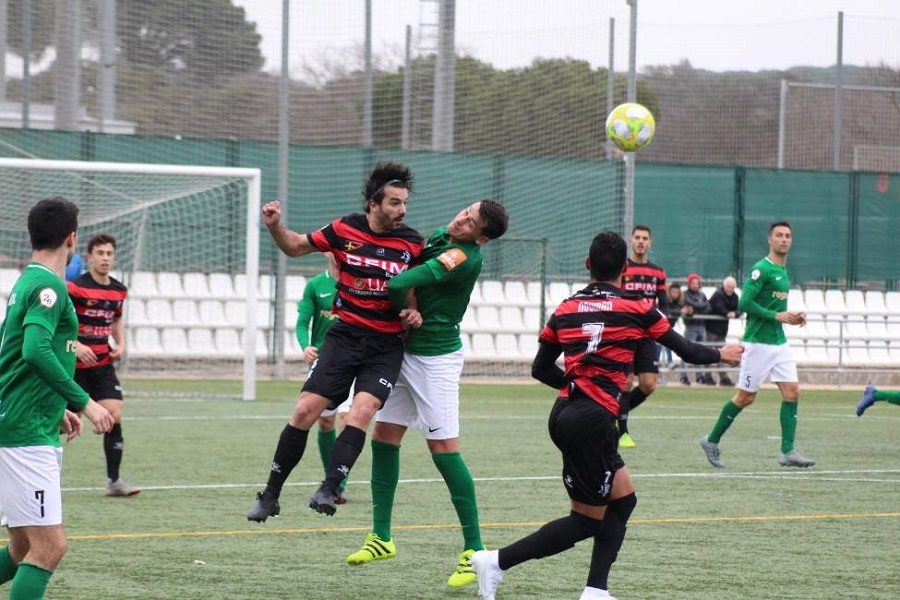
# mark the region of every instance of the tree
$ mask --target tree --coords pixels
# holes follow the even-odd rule
[[[236,6],[229,0],[125,0],[120,3],[118,30],[122,56],[126,62],[157,67],[173,74],[181,75],[198,83],[211,83],[234,76],[258,71],[264,62],[259,46],[262,37],[257,33],[255,23],[247,22],[244,9]]]

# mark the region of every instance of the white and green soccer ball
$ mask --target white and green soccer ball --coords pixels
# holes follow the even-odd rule
[[[606,121],[606,130],[607,136],[622,152],[633,152],[639,150],[649,144],[653,138],[655,131],[655,120],[651,112],[645,106],[635,103],[625,103],[617,106],[611,111]]]

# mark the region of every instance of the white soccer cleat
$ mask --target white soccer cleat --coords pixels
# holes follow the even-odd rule
[[[475,552],[472,556],[471,561],[472,567],[477,574],[478,582],[478,589],[480,600],[495,600],[495,595],[504,575],[504,571],[498,565],[498,550],[484,550]]]
[[[586,586],[583,591],[579,599],[580,600],[617,600],[615,597],[611,596],[607,590]]]

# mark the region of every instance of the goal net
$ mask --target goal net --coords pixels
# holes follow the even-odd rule
[[[117,238],[117,255],[113,275],[130,288],[125,305],[126,357],[119,367],[120,374],[131,376],[219,378],[233,380],[233,385],[224,387],[229,394],[248,400],[255,399],[256,361],[267,357],[267,304],[258,305],[260,169],[13,159],[0,159],[0,299],[4,308],[10,287],[31,255],[26,216],[35,201],[60,195],[79,205],[79,253],[85,256],[87,242],[97,233],[109,233]]]

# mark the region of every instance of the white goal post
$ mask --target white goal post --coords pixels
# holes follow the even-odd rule
[[[231,299],[236,307],[243,303],[243,318],[231,316],[233,348],[230,367],[221,368],[226,363],[214,344],[185,344],[181,353],[159,344],[127,359],[140,371],[139,361],[155,362],[154,376],[183,375],[189,363],[194,376],[220,378],[223,372],[233,374],[239,360],[243,365],[240,396],[245,400],[255,400],[256,362],[260,353],[258,336],[260,169],[242,168],[0,158],[0,268],[4,271],[0,289],[4,306],[7,281],[31,257],[27,231],[27,212],[34,203],[44,198],[62,195],[79,206],[79,252],[83,254],[90,235],[103,232],[113,233],[118,239],[116,273],[126,284],[139,283],[134,276],[139,273],[152,279],[164,272],[179,278],[186,273],[205,278],[212,273],[240,283],[239,297]],[[212,340],[216,322],[178,322],[190,310],[165,321],[175,338],[189,340],[185,332],[198,332],[197,340]],[[180,294],[155,288],[145,297],[148,307],[154,293],[172,305]],[[148,309],[144,317],[149,329],[163,330],[152,321],[161,315]],[[226,303],[227,299],[209,294],[210,302]],[[132,288],[129,298],[140,290]],[[126,300],[126,328],[129,323]]]

